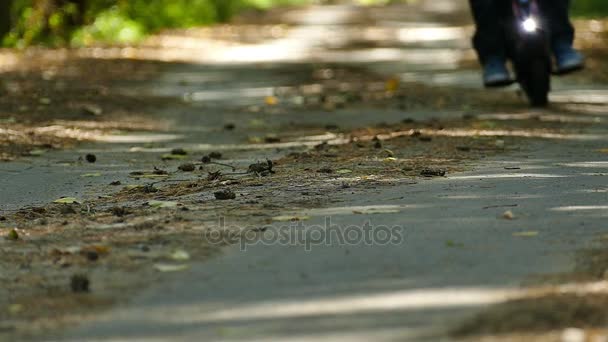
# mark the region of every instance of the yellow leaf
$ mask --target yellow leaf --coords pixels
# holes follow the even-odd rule
[[[392,79],[387,80],[385,84],[385,87],[386,91],[390,92],[394,92],[399,89],[400,83],[399,79],[395,78],[390,78]]]
[[[277,105],[279,102],[278,98],[277,98],[274,96],[267,96],[265,99],[265,101],[266,105],[273,106]]]

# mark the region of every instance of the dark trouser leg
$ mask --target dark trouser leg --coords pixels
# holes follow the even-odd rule
[[[551,33],[552,33],[551,42],[552,46],[554,49],[560,45],[566,44],[570,46],[573,44],[575,32],[569,18],[570,0],[541,0],[542,11],[547,14],[549,20]]]
[[[503,0],[470,0],[470,4],[476,24],[476,32],[473,39],[473,44],[478,54],[480,62],[484,64],[488,57],[505,57],[506,53],[505,48],[505,34],[501,23],[503,16],[499,3]]]

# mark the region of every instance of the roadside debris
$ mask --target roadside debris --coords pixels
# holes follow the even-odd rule
[[[236,195],[233,191],[229,189],[225,189],[225,190],[218,191],[214,193],[215,198],[218,200],[232,200],[236,199]]]
[[[114,207],[110,209],[110,211],[114,216],[121,217],[128,215],[130,212],[124,207]]]
[[[423,169],[420,173],[421,176],[430,178],[431,177],[443,177],[445,176],[447,172],[445,170],[441,169],[434,169],[426,168],[428,169]]]
[[[196,170],[196,168],[194,164],[192,163],[186,163],[181,165],[177,168],[181,171],[186,172],[192,172]]]
[[[222,174],[221,171],[217,171],[215,172],[209,172],[207,178],[208,181],[214,181],[219,180],[222,178]]]
[[[189,154],[188,153],[185,149],[181,148],[176,148],[172,150],[171,153],[173,155],[185,156]]]
[[[248,169],[247,173],[251,173],[256,174],[262,176],[266,176],[270,174],[274,174],[276,172],[273,170],[274,164],[271,160],[266,160],[266,162],[260,162],[252,164],[248,167]]]

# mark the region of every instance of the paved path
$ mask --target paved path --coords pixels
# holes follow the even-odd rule
[[[599,86],[585,85],[589,92],[574,90],[565,80],[557,86],[555,101],[596,102],[595,111],[581,114],[598,125],[567,139],[543,140],[531,139],[522,150],[470,165],[473,171],[450,175],[446,179],[420,180],[418,184],[390,187],[333,198],[334,208],[321,208],[302,214],[313,217],[306,225],[323,225],[328,215],[336,226],[362,225],[368,220],[375,226],[403,226],[403,241],[389,246],[362,243],[315,246],[308,252],[303,246],[265,245],[249,246],[245,253],[233,245],[221,256],[177,276],[172,281],[149,288],[126,307],[116,309],[98,320],[68,333],[63,340],[89,340],[259,340],[263,341],[336,340],[441,340],[448,328],[489,304],[499,302],[533,276],[571,270],[576,250],[589,245],[602,230],[608,213],[607,161],[596,150],[607,147],[606,106],[596,106],[608,93]],[[205,144],[237,144],[239,136],[218,138],[204,128],[220,126],[225,119],[240,120],[242,113],[225,109],[227,88],[246,103],[266,96],[265,89],[292,80],[280,71],[295,70],[315,60],[360,64],[378,73],[400,73],[405,79],[472,87],[479,81],[472,71],[457,71],[457,58],[468,49],[467,29],[454,13],[465,10],[464,1],[432,1],[415,8],[372,12],[381,28],[401,28],[397,45],[346,51],[326,48],[353,38],[348,31],[359,20],[370,20],[352,7],[321,7],[294,16],[301,24],[288,39],[244,50],[228,50],[221,56],[256,56],[265,61],[264,52],[276,45],[291,48],[295,55],[279,55],[275,68],[259,69],[247,64],[247,58],[232,66],[215,65],[213,60],[200,60],[198,66],[185,66],[171,71],[150,88],[160,93],[181,96],[186,92],[223,111],[203,118],[187,113],[159,113],[176,117],[175,133],[183,137],[172,144],[202,149],[216,148]],[[395,122],[402,119],[402,112],[388,110],[373,118],[356,109],[345,109],[328,118],[325,113],[310,112],[303,116],[277,119],[321,123],[332,119],[356,127],[375,122]],[[118,162],[99,168],[115,168],[120,175],[129,158],[127,145],[94,145],[82,149],[112,154]],[[30,173],[15,174],[2,186],[11,189],[8,209],[16,208],[29,198],[8,185],[39,174],[37,163]],[[185,77],[226,76],[229,81],[214,83],[207,89],[182,89],[176,84]],[[69,185],[40,197],[42,202],[77,190],[82,184]],[[44,183],[66,175],[52,163]],[[355,215],[352,210],[380,209],[380,213]],[[501,219],[503,211],[513,210],[516,220]],[[407,114],[415,118],[429,117],[428,111]],[[433,116],[459,116],[463,113],[438,112]],[[7,164],[1,168],[22,168],[17,164]],[[60,153],[50,156],[56,160],[66,157]],[[254,152],[253,157],[272,152]],[[381,39],[383,30],[375,31]]]

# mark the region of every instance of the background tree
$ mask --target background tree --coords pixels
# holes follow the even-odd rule
[[[1,0],[0,3],[0,42],[2,37],[3,37],[10,31],[11,27],[11,16],[12,10],[11,12],[12,0]]]

